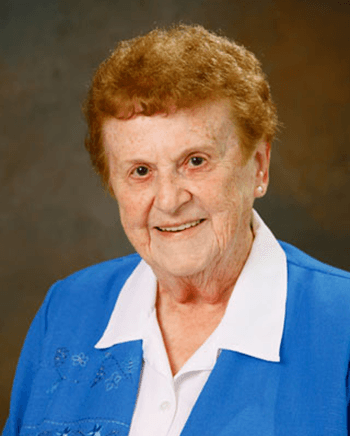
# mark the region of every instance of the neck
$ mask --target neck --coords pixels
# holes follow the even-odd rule
[[[249,228],[249,233],[244,243],[235,245],[229,253],[203,271],[192,276],[180,277],[164,274],[164,272],[156,272],[158,280],[158,288],[157,305],[162,300],[180,306],[196,307],[209,305],[213,305],[218,307],[222,306],[226,307],[228,301],[231,295],[236,282],[241,272],[248,257],[253,241],[253,232]]]

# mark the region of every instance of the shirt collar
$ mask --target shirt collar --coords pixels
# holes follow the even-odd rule
[[[250,254],[236,283],[224,316],[217,330],[219,347],[223,349],[229,349],[262,359],[276,362],[280,361],[280,348],[284,324],[287,293],[287,266],[286,255],[278,242],[258,214],[254,210],[253,219],[253,227],[255,235]]]
[[[119,343],[127,342],[144,338],[144,332],[155,306],[157,284],[157,280],[150,266],[142,259],[127,280],[122,288],[104,334],[95,346],[97,348],[107,348]]]
[[[279,353],[284,324],[287,289],[287,266],[285,253],[271,232],[256,212],[253,210],[253,228],[255,236],[249,256],[237,281],[223,318],[215,333],[215,341],[219,348],[240,352],[261,359],[278,362],[280,360]],[[154,310],[157,286],[157,280],[151,268],[145,261],[141,260],[124,285],[121,291],[104,334],[95,346],[97,348],[107,348],[119,343],[144,339],[145,329]]]

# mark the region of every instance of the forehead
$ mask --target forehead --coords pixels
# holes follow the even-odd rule
[[[188,109],[183,109],[167,114],[158,114],[151,116],[139,115],[127,120],[120,120],[113,118],[106,120],[103,126],[103,139],[107,152],[120,154],[126,152],[132,153],[144,148],[149,149],[153,146],[166,150],[178,147],[192,146],[225,144],[229,136],[237,138],[235,127],[232,120],[231,109],[229,102],[225,100],[206,102]]]

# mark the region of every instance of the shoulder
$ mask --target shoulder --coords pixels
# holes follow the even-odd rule
[[[56,336],[58,332],[63,336],[77,330],[84,332],[84,336],[96,336],[96,340],[103,331],[113,310],[120,291],[128,278],[141,260],[139,254],[133,254],[128,256],[96,264],[76,272],[52,286],[47,296],[44,304],[47,323],[47,333],[51,333]]]
[[[325,322],[331,322],[340,325],[348,325],[350,330],[350,273],[326,264],[317,260],[291,245],[284,242],[279,242],[286,254],[287,259],[288,277],[288,297],[290,306],[295,306],[300,315],[303,314],[310,319],[314,317]]]
[[[60,286],[69,289],[74,292],[86,287],[87,285],[91,291],[91,289],[97,289],[100,291],[110,286],[111,282],[116,283],[124,282],[135,268],[141,259],[139,255],[135,253],[124,257],[114,259],[90,266],[74,273],[64,279],[59,281]]]
[[[289,268],[296,268],[300,270],[313,275],[318,276],[323,279],[327,279],[334,280],[349,286],[350,284],[350,272],[348,272],[324,263],[314,258],[297,248],[292,245],[285,242],[279,241],[279,242],[286,254],[287,258],[287,263]]]
[[[131,255],[99,263],[78,271],[58,282],[54,285],[55,291],[54,293],[59,295],[60,300],[67,298],[71,300],[73,298],[83,299],[83,301],[108,298],[112,291],[114,297],[119,291],[129,276],[136,267],[142,258],[136,253]]]
[[[291,245],[279,242],[287,256],[287,293],[286,308],[281,353],[281,360],[286,366],[292,385],[299,386],[301,380],[305,381],[317,391],[317,386],[326,387],[326,391],[345,392],[344,383],[348,373],[350,350],[350,273],[323,263],[317,260]]]

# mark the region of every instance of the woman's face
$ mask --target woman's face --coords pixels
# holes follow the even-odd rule
[[[250,220],[254,198],[261,195],[257,189],[259,184],[268,185],[269,146],[261,141],[251,158],[245,163],[238,141],[235,127],[230,118],[230,108],[227,102],[221,100],[202,104],[191,109],[180,110],[169,115],[139,116],[129,120],[108,119],[103,128],[104,142],[110,167],[110,186],[118,200],[121,220],[127,236],[137,251],[155,271],[179,277],[184,277],[203,272],[219,262],[226,261],[251,240]]]

